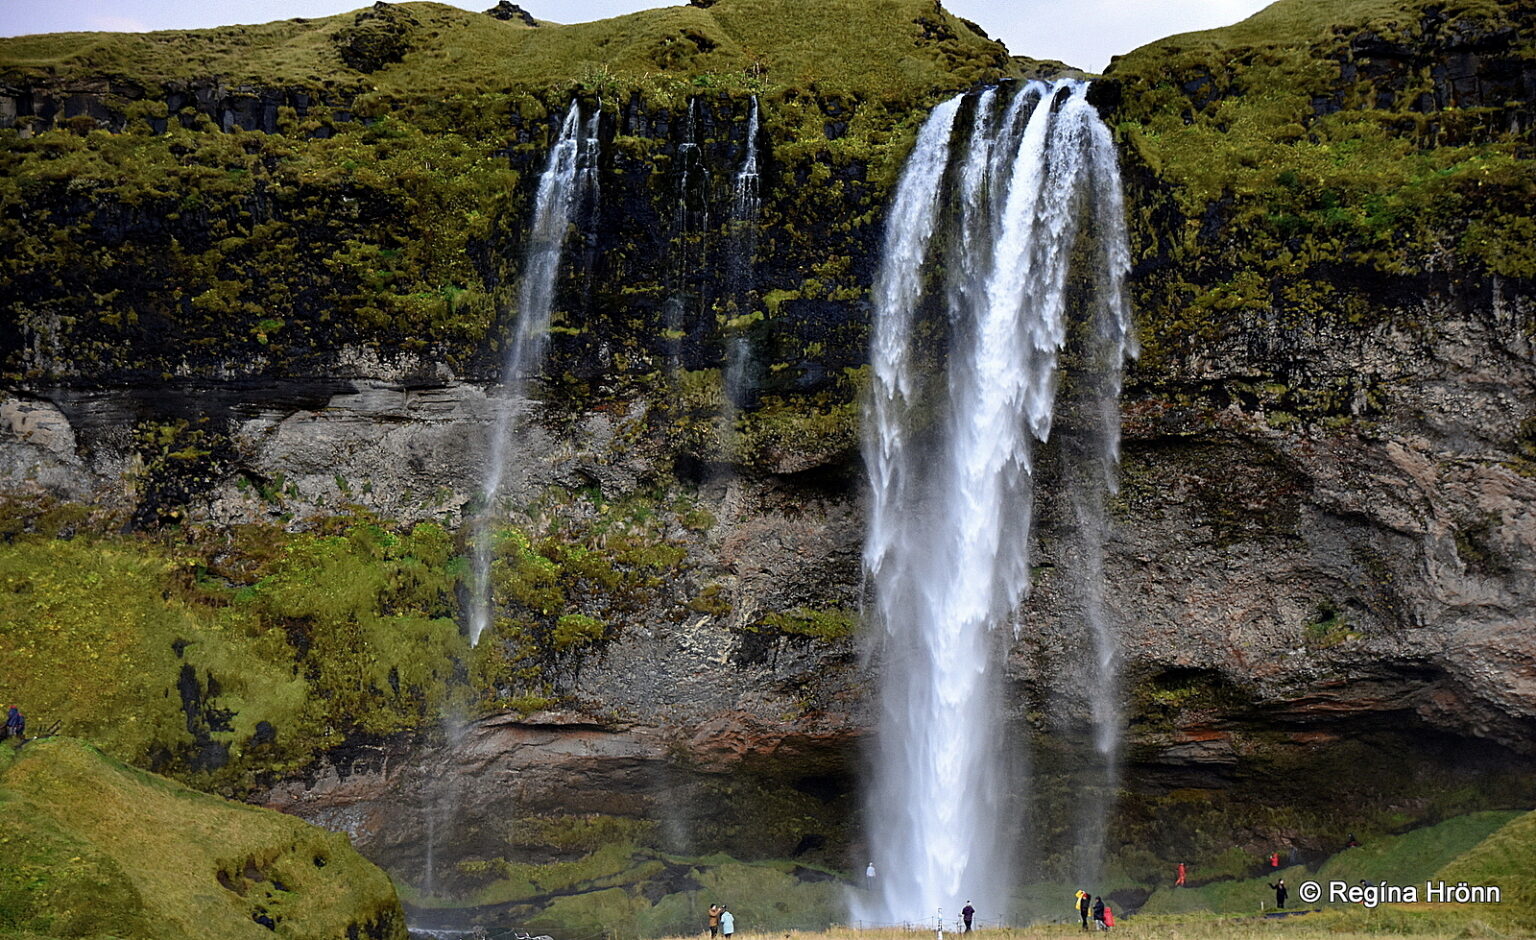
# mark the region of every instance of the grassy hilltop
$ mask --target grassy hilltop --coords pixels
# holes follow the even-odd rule
[[[583,24],[530,26],[436,3],[410,2],[329,17],[214,29],[130,34],[71,33],[0,40],[0,75],[10,80],[101,77],[145,85],[217,75],[230,83],[364,88],[385,98],[420,99],[512,89],[568,89],[577,85],[615,83],[665,91],[669,78],[700,89],[726,83],[767,88],[812,88],[896,100],[969,87],[1010,67],[1005,48],[928,0],[829,0],[811,5],[788,0],[723,0],[706,5],[670,6]]]

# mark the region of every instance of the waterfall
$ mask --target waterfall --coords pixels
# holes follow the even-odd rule
[[[499,390],[492,400],[494,412],[489,455],[482,490],[482,516],[477,522],[473,545],[469,635],[473,645],[492,622],[492,587],[490,579],[492,530],[516,424],[527,403],[527,387],[542,363],[566,235],[584,203],[590,205],[585,187],[596,187],[598,147],[597,131],[600,112],[595,112],[583,129],[579,102],[571,102],[539,181],[531,225],[527,236],[524,265],[518,289],[517,317],[505,350]]]
[[[968,897],[987,897],[1000,908],[1013,885],[1014,810],[1029,794],[1028,776],[1007,773],[1020,747],[1004,739],[1001,717],[1002,660],[1011,634],[993,629],[1013,619],[1029,588],[1029,539],[1034,507],[1034,446],[1051,436],[1062,358],[1071,338],[1089,333],[1093,373],[1071,383],[1074,397],[1099,415],[1093,487],[1080,486],[1084,518],[1097,524],[1084,555],[1095,553],[1096,611],[1084,628],[1102,663],[1113,666],[1113,638],[1102,595],[1103,489],[1113,478],[1118,446],[1117,401],[1122,361],[1132,352],[1123,283],[1128,257],[1113,146],[1080,81],[1026,84],[1009,97],[998,88],[946,101],[931,113],[904,168],[888,218],[885,251],[873,288],[872,387],[866,413],[864,449],[872,488],[865,561],[875,621],[883,627],[879,729],[868,809],[871,855],[878,874],[867,896],[854,899],[854,916],[874,922],[931,922],[941,909],[953,914]],[[1090,271],[1092,322],[1076,322],[1067,273],[1086,226],[1101,245]],[[1119,746],[1113,689],[1104,689],[1094,715],[1110,749]],[[929,361],[935,330],[948,333],[945,362]],[[942,262],[943,285],[932,285],[930,260]]]
[[[1101,877],[1107,819],[1118,787],[1122,728],[1118,690],[1119,659],[1114,639],[1114,626],[1105,605],[1104,547],[1108,536],[1104,499],[1118,491],[1120,416],[1118,405],[1124,361],[1138,353],[1130,327],[1130,307],[1124,291],[1124,274],[1130,265],[1125,212],[1112,140],[1104,124],[1094,120],[1086,125],[1093,197],[1092,220],[1097,226],[1097,270],[1106,274],[1094,280],[1094,292],[1087,302],[1091,328],[1082,331],[1077,353],[1082,365],[1066,407],[1072,412],[1071,435],[1063,443],[1063,482],[1072,509],[1074,556],[1072,583],[1091,642],[1093,672],[1087,682],[1094,764],[1088,778],[1098,777],[1080,796],[1075,830],[1080,844],[1075,875],[1083,885]]]
[[[755,95],[750,98],[745,155],[733,182],[732,211],[729,229],[728,268],[729,310],[731,320],[752,313],[751,294],[760,204],[757,141],[759,130],[759,103]],[[752,350],[746,324],[727,323],[726,361],[723,379],[723,420],[727,436],[733,440],[736,411],[743,407],[751,379]]]
[[[667,350],[671,371],[675,374],[683,368],[683,341],[703,307],[702,299],[706,285],[704,252],[705,234],[709,229],[708,210],[709,173],[697,140],[697,98],[690,98],[681,141],[674,155],[677,200],[673,215],[672,241],[673,247],[669,296],[664,305],[664,316]]]
[[[733,184],[733,219],[744,221],[756,219],[759,208],[759,179],[757,145],[757,138],[759,131],[759,104],[757,95],[751,96],[746,137],[746,148],[744,158]]]

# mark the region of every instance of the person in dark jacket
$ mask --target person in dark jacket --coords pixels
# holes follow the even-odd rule
[[[1081,918],[1083,930],[1088,929],[1088,921],[1091,903],[1089,894],[1085,891],[1080,890],[1078,893],[1078,908]]]
[[[961,912],[961,915],[965,933],[971,932],[975,910],[969,899]]]
[[[1105,920],[1105,906],[1102,898],[1095,896],[1092,911],[1097,930],[1108,930]]]
[[[1289,892],[1286,886],[1283,877],[1276,882],[1268,885],[1275,891],[1277,907],[1281,909],[1285,908]]]
[[[18,743],[24,744],[26,739],[24,735],[25,725],[25,718],[16,706],[11,706],[8,710],[5,723],[6,737],[16,736]]]

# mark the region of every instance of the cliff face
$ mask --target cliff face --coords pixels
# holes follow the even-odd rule
[[[1487,664],[1528,658],[1522,612],[1535,585],[1530,565],[1533,267],[1509,234],[1529,225],[1531,12],[1518,6],[1476,5],[1453,14],[1432,5],[1339,13],[1330,24],[1304,4],[1278,5],[1225,32],[1173,37],[1117,61],[1110,72],[1124,94],[1117,111],[1139,212],[1138,301],[1148,317],[1139,399],[1128,408],[1127,500],[1134,506],[1144,493],[1186,493],[1189,513],[1179,542],[1186,572],[1186,612],[1164,635],[1184,637],[1172,663],[1216,658],[1277,679],[1293,700],[1349,711],[1351,698],[1378,702],[1415,689],[1398,705],[1436,724],[1520,747],[1529,733],[1518,670],[1490,683]],[[1202,634],[1200,608],[1224,621],[1214,636]],[[1492,711],[1514,721],[1500,734],[1491,730]],[[1402,689],[1380,673],[1396,663]],[[1221,604],[1188,604],[1194,596],[1225,599]]]
[[[0,283],[10,300],[0,438],[17,580],[51,537],[106,525],[59,514],[58,500],[102,505],[111,523],[159,533],[156,582],[185,626],[144,628],[164,661],[153,674],[183,705],[122,751],[349,832],[417,889],[536,909],[622,883],[654,902],[700,876],[650,856],[639,869],[593,862],[599,844],[845,865],[855,846],[853,783],[871,716],[858,615],[863,515],[856,412],[885,201],[927,105],[1020,67],[932,4],[834,5],[844,55],[767,41],[777,29],[813,30],[782,3],[726,0],[578,27],[535,26],[411,3],[331,20],[250,28],[254,66],[228,65],[218,35],[5,43],[4,233]],[[1094,96],[1120,133],[1135,242],[1133,284],[1144,351],[1126,387],[1124,461],[1108,562],[1108,602],[1122,634],[1130,749],[1119,841],[1201,854],[1283,839],[1314,848],[1337,836],[1339,802],[1358,802],[1363,827],[1474,804],[1525,801],[1536,711],[1529,614],[1536,590],[1536,301],[1532,287],[1530,11],[1518,4],[1471,4],[1456,15],[1413,3],[1327,13],[1293,0],[1229,30],[1174,38],[1119,59]],[[573,97],[601,113],[601,196],[567,249],[541,399],[519,434],[509,524],[497,547],[501,627],[473,652],[455,638],[457,529],[478,494],[500,355],[536,180],[561,113]],[[1063,819],[1085,765],[1075,733],[1095,676],[1076,633],[1065,505],[1040,506],[1035,587],[1007,656],[1014,738],[1045,772],[1041,819]],[[761,107],[762,207],[750,266],[730,209],[754,93]],[[743,401],[728,408],[724,374],[733,341],[753,351]],[[637,825],[636,831],[525,834],[585,814]],[[596,864],[520,889],[525,864]],[[313,587],[340,576],[370,585],[341,606]],[[434,719],[446,708],[485,718],[443,730]],[[230,617],[252,638],[236,646],[211,625]],[[372,532],[421,521],[408,541]],[[1260,811],[1278,799],[1294,806],[1282,823]],[[208,71],[164,65],[162,46]],[[1042,823],[1046,856],[1068,837]],[[1056,444],[1044,448],[1041,473],[1058,473]]]

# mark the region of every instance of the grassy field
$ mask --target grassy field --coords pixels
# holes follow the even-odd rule
[[[1461,938],[1536,937],[1536,880],[1536,813],[1484,812],[1468,814],[1397,835],[1375,838],[1359,847],[1342,851],[1313,869],[1297,865],[1279,871],[1292,889],[1292,913],[1280,918],[1263,915],[1261,905],[1274,899],[1266,885],[1275,875],[1244,879],[1224,879],[1184,889],[1157,891],[1138,914],[1120,917],[1114,931],[1117,935],[1162,940],[1269,937],[1291,940],[1394,936]],[[1504,896],[1499,903],[1457,905],[1446,903],[1384,904],[1368,909],[1359,904],[1299,904],[1296,891],[1304,880],[1355,882],[1363,878],[1422,889],[1427,880],[1498,886]],[[738,932],[740,940],[772,937],[787,940],[918,940],[935,935],[933,930],[831,928],[822,932]],[[1021,927],[977,929],[978,940],[1042,940],[1082,935],[1074,917],[1072,922]],[[1038,913],[1071,893],[1065,886],[1052,891],[1038,885],[1015,896],[1015,907]],[[750,886],[738,885],[733,898],[750,898]],[[738,911],[738,922],[748,928],[754,919]],[[1198,866],[1190,873],[1198,881]]]
[[[1463,912],[1425,908],[1412,910],[1379,908],[1369,916],[1328,912],[1280,919],[1182,916],[1132,917],[1118,923],[1111,933],[1118,936],[1163,940],[1245,940],[1249,938],[1279,938],[1283,940],[1359,940],[1389,936],[1464,938],[1530,937],[1528,932],[1504,932]],[[736,932],[734,940],[916,940],[934,936],[933,931],[881,930],[857,930],[849,928],[836,928],[821,932]],[[974,931],[975,940],[1052,940],[1085,935],[1077,925],[1050,925],[1024,928],[985,928]]]

